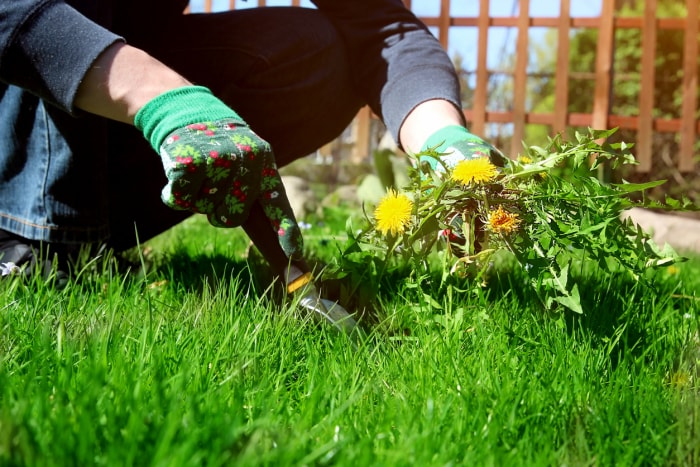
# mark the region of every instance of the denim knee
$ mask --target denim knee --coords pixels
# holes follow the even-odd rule
[[[29,239],[66,243],[80,243],[98,241],[107,236],[106,197],[106,145],[104,123],[95,117],[75,118],[57,108],[44,103],[41,99],[17,87],[4,85],[0,89],[0,158],[0,228]]]

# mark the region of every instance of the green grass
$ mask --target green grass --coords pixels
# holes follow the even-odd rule
[[[291,305],[278,303],[265,289],[264,273],[244,258],[247,241],[239,231],[215,230],[194,219],[151,243],[166,258],[146,276],[120,274],[109,264],[95,264],[63,290],[15,281],[0,282],[0,465],[690,465],[700,463],[699,327],[700,257],[679,265],[678,270],[659,271],[655,291],[622,279],[603,283],[593,274],[581,284],[589,311],[585,316],[548,317],[538,308],[535,298],[519,290],[519,273],[503,269],[493,276],[488,287],[469,293],[426,297],[423,290],[397,278],[379,298],[378,323],[370,327],[366,341],[356,348],[344,337],[300,319]],[[335,252],[330,227],[308,231],[308,249],[322,256]]]

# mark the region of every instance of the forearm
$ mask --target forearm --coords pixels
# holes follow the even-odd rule
[[[433,99],[424,102],[415,107],[409,114],[404,121],[400,129],[399,136],[402,147],[408,152],[412,154],[420,152],[427,139],[434,133],[442,128],[452,125],[464,125],[464,119],[462,114],[451,102],[440,99]]]
[[[74,103],[75,107],[91,113],[126,123],[133,124],[134,117],[140,108],[150,100],[166,91],[191,84],[183,77],[162,63],[141,50],[122,43],[115,43],[102,53],[87,72],[78,89]]]

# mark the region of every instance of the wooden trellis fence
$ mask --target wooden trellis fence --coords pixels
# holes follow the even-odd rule
[[[437,31],[437,36],[444,48],[448,48],[449,32],[451,27],[472,27],[478,30],[476,77],[472,108],[463,109],[473,133],[483,134],[487,123],[510,123],[513,129],[511,155],[519,152],[526,124],[543,124],[551,127],[551,133],[563,132],[567,127],[590,127],[601,129],[617,127],[636,131],[635,150],[640,172],[649,172],[652,167],[652,142],[654,133],[674,133],[678,135],[680,151],[677,161],[677,169],[682,172],[693,172],[697,166],[695,147],[700,135],[700,120],[698,116],[698,67],[700,11],[697,0],[686,0],[687,14],[686,18],[659,18],[656,13],[659,0],[644,0],[644,15],[640,17],[616,17],[615,0],[603,0],[599,17],[571,17],[571,2],[588,0],[560,0],[560,15],[556,17],[530,17],[530,0],[519,0],[519,15],[511,17],[495,17],[490,15],[490,0],[439,0],[440,11],[438,16],[419,18],[427,25]],[[681,118],[659,118],[654,116],[654,99],[656,47],[657,33],[661,29],[684,30],[682,100]],[[528,112],[526,108],[526,84],[528,77],[528,52],[529,30],[533,27],[556,28],[558,37],[557,56],[555,75],[555,110],[551,113]],[[616,31],[625,28],[640,29],[642,45],[641,58],[641,76],[637,116],[625,116],[610,114],[613,86],[613,57]],[[492,111],[487,108],[488,83],[491,72],[487,67],[488,33],[491,27],[509,27],[517,29],[512,111]],[[595,72],[592,78],[595,82],[594,105],[591,113],[568,113],[570,46],[571,30],[575,28],[593,28],[598,30]],[[357,147],[366,153],[369,147],[369,127],[372,116],[368,109],[363,109],[357,116]],[[479,2],[478,16],[466,17],[450,16],[451,4],[459,1]],[[212,11],[212,0],[204,0],[204,11]],[[300,6],[300,0],[290,0],[291,5]],[[235,0],[229,0],[229,8],[235,9]],[[265,0],[258,0],[258,6],[265,6]],[[410,9],[413,0],[404,0]]]

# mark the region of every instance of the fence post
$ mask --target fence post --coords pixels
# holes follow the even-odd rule
[[[446,51],[448,50],[448,43],[449,31],[451,22],[450,9],[450,0],[441,0],[440,5],[439,32],[439,40],[441,44]]]
[[[529,33],[529,0],[519,0],[518,33],[516,51],[516,60],[514,74],[513,129],[513,133],[511,144],[510,157],[515,158],[521,151],[524,138],[524,131],[526,112],[527,76]]]
[[[351,154],[351,161],[354,163],[360,163],[368,159],[369,153],[370,140],[371,112],[370,108],[368,106],[364,106],[358,113],[353,124],[352,134],[354,143]]]
[[[480,0],[480,7],[478,21],[478,48],[476,78],[476,88],[474,94],[473,106],[474,110],[472,115],[471,130],[476,135],[485,136],[486,109],[489,75],[487,65],[488,38],[489,22],[489,0]]]
[[[697,63],[698,51],[698,19],[700,14],[697,0],[686,0],[687,10],[685,32],[684,57],[683,84],[683,98],[681,122],[681,138],[679,162],[679,171],[684,172],[690,172],[694,170],[694,146],[697,136],[698,126],[695,115],[698,97],[697,93],[698,81]]]
[[[561,133],[566,131],[568,111],[569,71],[569,63],[570,55],[569,51],[570,37],[570,0],[561,0],[560,5],[560,16],[558,22],[557,63],[555,73],[555,98],[554,121],[552,129],[554,133]]]
[[[596,69],[595,74],[596,78],[595,87],[592,121],[592,128],[601,130],[607,129],[611,98],[613,53],[614,31],[615,0],[603,0],[601,15],[598,32],[598,41],[596,55]]]
[[[641,78],[639,98],[638,102],[639,110],[636,149],[636,156],[639,163],[637,170],[641,172],[650,172],[652,165],[653,119],[653,113],[655,92],[655,66],[657,34],[657,25],[656,16],[657,0],[645,0],[644,16],[641,33]]]

